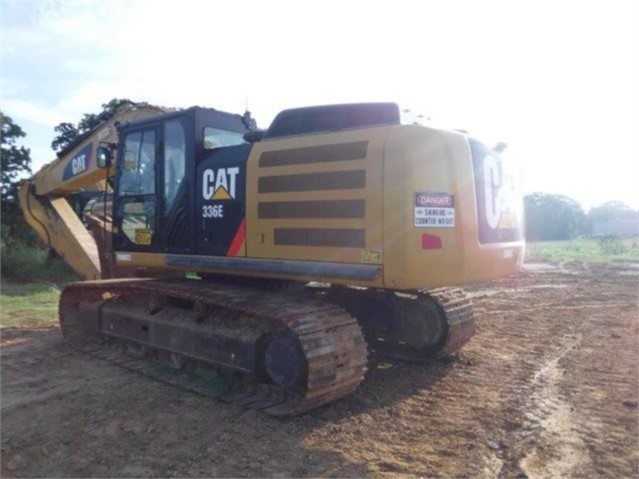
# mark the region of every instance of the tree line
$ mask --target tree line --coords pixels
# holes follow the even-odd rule
[[[524,201],[525,227],[526,241],[566,240],[593,233],[593,224],[600,221],[623,220],[632,220],[639,221],[639,210],[634,210],[624,203],[617,201],[610,201],[592,208],[586,214],[578,201],[563,195],[536,192],[525,196]]]
[[[563,195],[536,192],[525,196],[524,203],[526,240],[531,241],[564,240],[591,233],[593,223],[599,221],[627,219],[639,220],[639,210],[634,210],[620,201],[611,201],[590,209],[587,215],[576,200]],[[26,136],[23,130],[8,116],[0,111],[1,129],[1,159],[2,163],[1,206],[1,219],[2,239],[4,244],[22,235],[33,237],[23,220],[16,196],[20,178],[31,172],[30,149],[16,145],[18,141]],[[146,105],[146,103],[137,103],[127,99],[114,99],[102,106],[102,111],[98,114],[85,114],[78,124],[68,123],[61,123],[53,129],[57,134],[51,145],[56,152],[60,152],[86,132],[90,130],[112,115],[123,105]]]
[[[21,237],[28,239],[35,240],[35,236],[24,220],[18,203],[17,195],[20,179],[26,174],[31,173],[31,163],[30,150],[16,143],[27,135],[11,118],[0,111],[0,123],[1,145],[0,158],[1,164],[0,207],[1,221],[0,232],[3,245],[11,242],[13,238]]]

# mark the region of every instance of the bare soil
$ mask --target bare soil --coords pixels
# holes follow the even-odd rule
[[[365,382],[352,397],[297,418],[282,420],[203,397],[162,384],[73,351],[63,342],[58,327],[13,327],[2,329],[1,410],[2,477],[196,477],[200,476],[247,477],[404,477],[411,476],[536,477],[639,477],[638,373],[639,357],[639,265],[626,263],[596,264],[573,262],[558,265],[531,264],[518,276],[470,288],[479,315],[477,336],[460,352],[450,358],[424,366],[373,361]]]

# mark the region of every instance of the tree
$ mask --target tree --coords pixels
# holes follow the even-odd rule
[[[561,195],[536,192],[525,197],[524,202],[526,222],[526,239],[530,241],[571,239],[586,231],[587,225],[586,217],[580,204],[574,199]]]
[[[609,201],[597,207],[592,207],[588,213],[588,218],[591,223],[602,221],[621,220],[639,220],[639,211],[634,210],[624,203],[619,201]]]
[[[84,114],[83,118],[78,122],[77,127],[74,123],[62,122],[53,129],[58,134],[54,139],[51,144],[52,149],[57,152],[61,152],[70,145],[78,138],[85,133],[91,130],[104,121],[108,120],[116,113],[118,109],[124,106],[148,106],[147,102],[134,102],[128,99],[114,99],[102,105],[102,112],[97,114],[89,113]]]
[[[24,132],[11,118],[0,111],[1,133],[1,198],[2,232],[3,239],[16,237],[19,229],[26,226],[23,221],[17,198],[17,193],[20,177],[31,172],[31,165],[30,150],[22,146],[17,146],[15,141],[26,136]]]
[[[81,134],[77,127],[73,123],[64,122],[54,127],[54,131],[59,134],[54,138],[51,144],[52,149],[57,152],[61,151],[76,140]]]

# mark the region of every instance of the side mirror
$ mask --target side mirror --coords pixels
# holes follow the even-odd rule
[[[266,132],[263,130],[259,130],[255,131],[251,131],[243,135],[244,140],[250,143],[253,143],[258,142],[263,139],[264,136]]]
[[[98,147],[96,152],[97,164],[98,168],[102,168],[101,169],[109,167],[111,164],[112,158],[112,154],[110,149],[106,147]]]

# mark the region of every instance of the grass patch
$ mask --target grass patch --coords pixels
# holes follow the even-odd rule
[[[526,246],[526,261],[537,260],[551,260],[555,261],[576,260],[599,262],[624,261],[639,261],[639,238],[580,238],[574,240],[566,241],[528,242]]]
[[[78,276],[60,258],[50,257],[46,250],[28,246],[19,240],[6,244],[0,244],[0,272],[2,280],[0,287],[0,327],[32,327],[58,324],[58,304],[60,293],[66,283],[79,280]]]
[[[16,241],[8,245],[2,244],[0,251],[0,273],[4,281],[9,281],[13,283],[64,283],[78,280],[79,278],[70,267],[59,258],[49,256],[47,251],[27,246],[18,241]]]
[[[40,326],[56,324],[58,320],[58,301],[62,287],[52,284],[39,283],[33,284],[7,284],[3,282],[0,288],[0,326],[4,327],[13,326]]]

